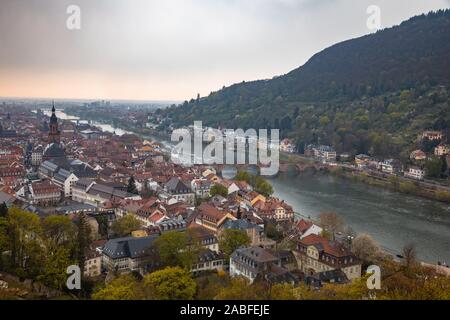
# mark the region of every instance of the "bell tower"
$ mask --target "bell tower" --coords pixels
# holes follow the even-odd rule
[[[60,132],[58,128],[58,120],[55,113],[56,112],[54,104],[54,101],[53,103],[52,114],[50,119],[49,130],[48,142],[49,144],[54,143],[60,143]]]

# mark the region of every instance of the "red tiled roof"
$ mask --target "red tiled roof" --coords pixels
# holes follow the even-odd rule
[[[305,246],[313,246],[320,245],[325,253],[338,257],[351,256],[349,255],[353,255],[339,243],[335,241],[331,241],[321,236],[314,234],[312,234],[298,241],[299,243]]]
[[[296,227],[299,231],[303,233],[307,231],[313,224],[312,222],[309,222],[302,219],[300,221],[296,223]]]
[[[226,214],[226,212],[221,211],[216,208],[213,206],[207,203],[202,203],[198,208],[199,211],[201,216],[204,217],[208,218],[208,220],[216,221],[216,222],[223,218]]]

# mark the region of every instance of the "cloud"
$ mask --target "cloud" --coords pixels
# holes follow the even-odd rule
[[[169,99],[189,99],[199,92],[204,95],[223,86],[244,80],[267,78],[290,71],[302,64],[315,53],[337,42],[368,33],[366,26],[366,7],[375,2],[382,8],[383,28],[398,23],[412,15],[447,6],[448,0],[345,0],[90,0],[2,0],[0,14],[0,96],[39,94],[45,96]],[[72,3],[81,7],[81,31],[71,31],[66,28],[66,7]]]

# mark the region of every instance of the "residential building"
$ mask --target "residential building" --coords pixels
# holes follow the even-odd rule
[[[257,209],[260,216],[267,220],[273,220],[279,222],[288,221],[292,221],[294,218],[294,212],[292,207],[282,200],[275,198],[269,198],[266,202],[258,201],[253,207]]]
[[[274,255],[267,250],[259,247],[251,247],[247,248],[236,249],[230,257],[230,277],[240,276],[249,279],[250,283],[254,282],[257,278],[264,279],[272,283],[287,283],[294,284],[298,283],[298,278],[286,269],[282,267],[280,258]]]
[[[396,174],[400,173],[403,169],[402,163],[398,160],[394,159],[386,159],[388,160],[384,160],[381,164],[381,171],[385,173],[392,174]]]
[[[358,168],[365,168],[367,165],[369,160],[371,159],[370,156],[369,156],[365,154],[360,154],[355,156],[355,164],[356,164]]]
[[[31,164],[34,166],[38,166],[42,163],[43,155],[43,148],[42,146],[38,146],[34,148],[31,154]]]
[[[335,269],[335,270],[319,272],[312,275],[306,275],[305,280],[306,284],[313,288],[318,290],[322,287],[324,283],[339,284],[345,284],[349,282],[349,281],[345,273],[341,270]]]
[[[280,151],[282,152],[291,153],[295,153],[296,151],[296,149],[294,141],[291,139],[283,139],[280,144]]]
[[[189,226],[189,234],[191,238],[192,243],[198,244],[204,248],[219,253],[219,246],[218,239],[214,232],[200,225],[194,223]]]
[[[119,202],[122,200],[141,200],[142,198],[138,195],[132,194],[122,190],[122,188],[104,184],[100,184],[86,179],[80,179],[73,185],[72,190],[72,199],[75,201],[87,204],[89,204],[98,208],[102,207],[105,203],[110,202]]]
[[[209,180],[203,179],[193,179],[191,183],[192,190],[194,191],[196,196],[200,198],[206,198],[210,197],[210,193],[212,184]]]
[[[135,271],[143,275],[155,269],[159,264],[154,246],[154,242],[160,235],[150,235],[152,236],[134,238],[134,237],[119,238],[110,240],[106,243],[102,251],[102,260],[103,268],[111,272],[128,273]]]
[[[191,272],[195,275],[203,272],[210,271],[221,271],[225,269],[227,264],[225,256],[221,253],[207,249],[201,251],[198,256],[196,261],[191,268]]]
[[[425,173],[424,169],[423,169],[419,167],[412,166],[408,168],[408,171],[404,174],[406,178],[407,177],[418,180],[423,180]]]
[[[315,147],[313,150],[315,158],[316,158],[325,162],[332,162],[336,161],[337,154],[333,147],[329,146],[321,145],[322,146]]]
[[[217,233],[221,225],[225,223],[228,220],[237,220],[231,213],[224,211],[218,209],[210,204],[206,203],[202,203],[197,209],[198,211],[197,215],[195,219],[195,223],[204,227],[216,233]]]
[[[4,203],[8,208],[12,206],[16,200],[16,198],[4,192],[0,191],[0,205]]]
[[[99,240],[91,243],[85,255],[84,272],[84,276],[92,278],[100,276],[102,272],[102,250],[107,240]]]
[[[65,197],[70,198],[72,197],[72,194],[73,186],[79,179],[75,174],[71,172],[61,168],[53,177],[52,182],[60,188],[63,192]]]
[[[246,232],[251,242],[251,246],[260,246],[264,239],[264,228],[252,223],[245,219],[240,219],[236,220],[229,220],[224,223],[221,227],[221,232],[225,230],[230,229],[238,230]]]
[[[191,189],[191,188],[184,183],[180,178],[176,177],[172,177],[164,186],[164,190],[177,200],[191,204],[195,204],[195,194]]]
[[[441,156],[445,155],[450,154],[450,145],[448,144],[439,144],[434,150],[434,154],[437,156]]]
[[[301,239],[302,239],[312,234],[319,235],[321,235],[324,229],[312,222],[303,219],[297,222],[296,221],[295,227],[298,232],[299,232],[300,238]]]
[[[47,181],[43,181],[35,182],[31,183],[29,188],[30,194],[30,203],[35,205],[44,206],[49,206],[56,205],[61,199],[61,193],[59,188],[55,185],[50,182],[51,181],[45,180]]]
[[[430,131],[424,131],[422,135],[422,139],[428,138],[426,139],[430,140],[442,140],[444,136],[443,132],[441,131],[432,131],[428,130]]]
[[[342,270],[350,281],[351,280],[361,277],[361,262],[346,248],[340,243],[336,241],[332,241],[318,235],[312,234],[297,241],[297,247],[294,251],[297,261],[299,269],[307,275],[313,275],[320,272],[336,270]]]
[[[414,150],[410,155],[410,159],[417,161],[419,161],[426,160],[427,156],[426,157],[426,153],[421,150]]]

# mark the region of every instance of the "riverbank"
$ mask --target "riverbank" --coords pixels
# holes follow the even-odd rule
[[[334,165],[318,163],[314,159],[305,157],[300,155],[284,154],[280,157],[282,171],[287,172],[295,172],[300,173],[309,172],[333,175],[359,182],[365,183],[369,185],[386,189],[393,191],[425,198],[446,203],[450,203],[450,190],[445,187],[403,177],[400,176],[390,175],[379,172],[364,170],[341,164]]]
[[[388,176],[380,174],[378,175],[370,172],[350,170],[343,167],[332,167],[328,169],[330,174],[341,177],[368,184],[372,186],[383,188],[402,193],[421,197],[446,203],[450,203],[450,192],[438,187],[432,188],[426,186],[419,181],[413,181],[406,178],[393,175]]]

